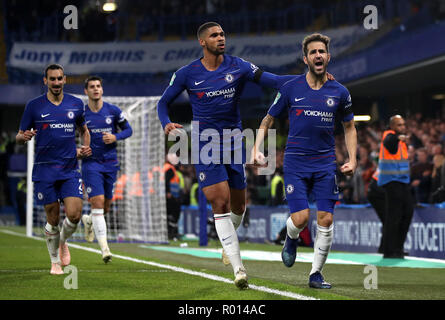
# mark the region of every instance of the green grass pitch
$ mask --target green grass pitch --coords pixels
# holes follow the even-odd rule
[[[330,290],[317,290],[308,288],[307,283],[311,263],[297,263],[291,268],[286,268],[280,261],[267,261],[245,260],[244,263],[248,271],[251,289],[240,291],[230,282],[234,279],[231,267],[224,266],[220,259],[198,257],[185,254],[178,254],[162,250],[154,250],[138,244],[118,243],[110,243],[110,248],[114,256],[112,262],[106,265],[102,262],[97,243],[70,242],[71,263],[77,270],[77,289],[67,289],[65,285],[73,273],[57,276],[49,275],[50,263],[45,241],[24,237],[24,228],[16,227],[0,227],[0,300],[179,300],[289,300],[302,298],[312,298],[326,300],[391,300],[395,299],[440,300],[445,299],[445,268],[423,268],[377,267],[378,289],[364,289],[364,281],[366,276],[363,265],[326,264],[323,273],[325,277],[334,287]],[[241,243],[241,250],[256,250],[280,252],[281,246],[263,244]],[[200,248],[196,242],[190,241],[187,248]],[[207,248],[218,248],[218,243],[211,241]],[[312,252],[312,248],[299,248],[299,252]],[[166,247],[179,247],[179,243],[175,242]],[[77,247],[96,249],[89,251]],[[217,280],[208,278],[214,276]]]

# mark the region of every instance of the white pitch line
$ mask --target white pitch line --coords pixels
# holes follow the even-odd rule
[[[216,281],[227,283],[233,285],[233,280],[218,276],[214,275],[174,266],[143,260],[121,255],[113,254],[113,258],[118,258],[124,260],[143,264],[157,267],[200,277]],[[249,289],[251,289],[259,291],[278,295],[291,298],[298,300],[319,300],[319,299],[312,297],[299,294],[291,292],[274,289],[263,286],[259,286],[251,284],[249,284]],[[101,254],[100,250],[71,243],[68,242],[69,247],[70,247],[94,253]],[[45,239],[37,237],[28,237],[24,234],[19,233],[7,230],[0,229],[1,232],[12,235],[17,236],[28,238],[36,240],[44,241]]]

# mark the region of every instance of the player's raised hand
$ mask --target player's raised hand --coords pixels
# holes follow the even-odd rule
[[[352,176],[354,173],[357,166],[357,164],[352,162],[348,162],[346,163],[340,167],[340,171],[345,175],[348,176]]]
[[[184,127],[180,124],[176,123],[169,123],[165,126],[164,131],[166,135],[169,135],[171,133],[175,134],[173,133],[175,132],[171,132],[173,131],[177,128],[182,128]]]
[[[103,132],[103,140],[105,144],[110,144],[116,142],[116,140],[117,140],[115,135],[107,132]]]

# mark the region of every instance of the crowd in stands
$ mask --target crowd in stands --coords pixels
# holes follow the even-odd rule
[[[406,118],[407,129],[412,191],[417,205],[426,204],[440,203],[445,201],[445,119],[424,119],[419,112]],[[377,167],[382,133],[387,129],[385,124],[375,122],[371,124],[361,123],[356,125],[358,133],[358,166],[354,176],[348,177],[338,174],[338,183],[341,195],[340,202],[347,204],[368,204],[367,195],[368,186]],[[24,224],[24,210],[26,187],[26,148],[15,144],[14,134],[3,132],[0,136],[0,207],[9,206],[16,210],[19,223]],[[284,150],[277,150],[277,168],[274,175],[258,175],[254,167],[246,166],[248,203],[252,205],[285,205],[284,192],[284,185],[281,179],[283,175],[283,164]],[[182,194],[182,205],[197,205],[197,180],[193,165],[180,165],[175,166],[181,172],[183,177]],[[343,163],[348,159],[343,135],[337,135],[336,154],[338,165]],[[271,186],[279,185],[278,189],[273,192]]]
[[[300,30],[318,30],[363,23],[363,8],[367,5],[377,5],[380,18],[386,21],[396,18],[403,19],[420,12],[425,9],[438,19],[440,15],[445,15],[445,2],[441,0],[420,1],[416,0],[319,0],[315,1],[303,0],[298,1],[286,0],[170,0],[148,1],[141,0],[117,1],[118,9],[113,12],[104,12],[101,7],[105,1],[81,0],[52,1],[48,0],[34,1],[13,0],[5,1],[3,10],[6,22],[6,37],[8,44],[17,41],[37,41],[44,42],[67,41],[90,42],[125,41],[145,40],[152,41],[164,40],[170,37],[191,38],[195,36],[197,27],[205,21],[215,20],[222,24],[229,34],[238,34],[294,32]],[[64,28],[63,21],[66,15],[63,10],[66,5],[75,5],[78,11],[79,21],[78,32],[68,31]]]
[[[26,187],[27,165],[26,147],[15,144],[15,133],[0,132],[0,208],[7,207],[11,207],[16,215],[16,224],[25,225],[26,215],[25,209],[26,207]]]
[[[419,112],[406,118],[408,141],[408,150],[411,174],[411,184],[416,203],[435,203],[445,201],[445,194],[442,198],[440,191],[442,186],[445,185],[445,155],[444,151],[445,141],[445,121],[440,119],[431,119],[423,118]],[[358,165],[356,173],[353,177],[349,178],[339,175],[339,184],[342,191],[342,202],[347,203],[367,203],[367,190],[373,174],[377,167],[381,138],[383,131],[387,128],[383,125],[374,124],[368,125],[358,126]],[[338,141],[337,156],[338,163],[342,163],[347,156],[345,145]],[[336,139],[343,139],[339,135]]]
[[[445,201],[445,120],[423,118],[419,112],[406,118],[408,141],[412,191],[417,204],[431,204]],[[377,168],[382,134],[387,128],[387,124],[375,122],[371,124],[361,123],[356,124],[358,135],[358,144],[357,157],[358,165],[355,173],[351,178],[338,173],[338,183],[341,195],[340,203],[349,204],[363,204],[368,203],[367,196],[368,187],[373,175]],[[285,205],[284,190],[274,195],[271,188],[272,180],[276,175],[283,176],[283,164],[284,150],[277,150],[277,168],[275,174],[271,176],[257,175],[257,169],[250,166],[246,166],[247,181],[248,185],[247,190],[249,203],[255,205]],[[189,204],[190,186],[197,182],[192,165],[178,167],[188,182],[185,188],[184,204]],[[336,135],[336,156],[339,166],[347,161],[347,152],[344,140],[344,135]]]

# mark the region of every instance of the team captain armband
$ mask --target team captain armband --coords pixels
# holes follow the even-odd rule
[[[259,83],[260,79],[264,72],[262,72],[264,71],[258,68],[255,72],[254,75],[253,81],[256,83]]]

